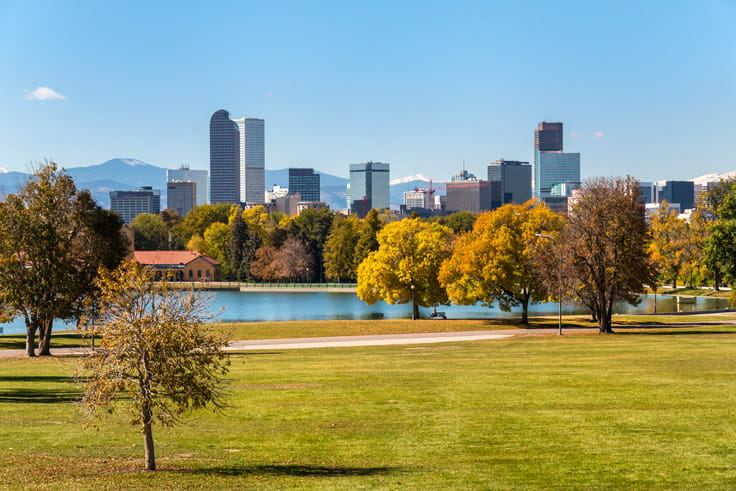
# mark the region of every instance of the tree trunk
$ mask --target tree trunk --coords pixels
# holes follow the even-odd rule
[[[605,314],[600,316],[599,323],[599,333],[603,333],[608,334],[613,332],[611,324],[611,316]]]
[[[51,356],[50,349],[51,334],[52,328],[53,319],[47,319],[43,318],[39,323],[39,356]]]
[[[419,307],[417,303],[415,301],[413,304],[413,319],[417,320],[420,319]]]
[[[36,326],[32,324],[26,324],[26,356],[31,357],[36,357],[35,348],[35,342]]]
[[[676,277],[672,279],[672,287],[673,289],[677,289],[677,279]]]
[[[148,471],[156,471],[154,442],[152,432],[152,413],[149,405],[144,403],[142,410],[143,429],[145,453],[146,469]]]
[[[527,297],[521,300],[522,310],[521,324],[524,325],[528,325],[528,308],[529,298]]]

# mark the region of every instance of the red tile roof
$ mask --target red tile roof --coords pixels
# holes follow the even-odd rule
[[[146,265],[171,265],[186,264],[198,258],[201,258],[213,265],[219,265],[220,263],[210,257],[194,251],[134,251],[134,258],[138,263]]]

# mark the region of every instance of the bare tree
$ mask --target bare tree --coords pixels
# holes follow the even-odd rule
[[[144,437],[146,470],[156,470],[153,430],[154,419],[164,426],[173,426],[185,410],[201,408],[211,404],[216,408],[222,408],[220,378],[228,372],[229,361],[223,349],[226,339],[203,322],[213,319],[209,308],[212,298],[200,292],[171,290],[166,282],[153,282],[153,273],[130,261],[111,273],[103,272],[99,281],[101,306],[98,331],[102,338],[100,347],[92,351],[80,363],[79,374],[85,376],[83,402],[89,418],[97,418],[112,412],[119,406],[125,407],[133,416],[131,422],[140,426]]]

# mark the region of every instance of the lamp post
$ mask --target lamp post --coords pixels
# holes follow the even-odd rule
[[[411,304],[412,314],[411,316],[412,320],[416,320],[414,304],[414,292],[415,288],[414,284],[411,284],[410,288],[411,292]]]
[[[551,236],[546,234],[536,233],[535,236],[540,237],[546,238],[554,242],[558,249],[558,335],[563,335],[562,328],[562,260],[561,249],[559,243],[555,238]]]

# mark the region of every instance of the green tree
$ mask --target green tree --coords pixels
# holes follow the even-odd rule
[[[212,298],[197,292],[170,289],[166,282],[154,282],[152,272],[131,261],[112,273],[103,272],[99,281],[101,306],[99,332],[102,344],[81,360],[79,374],[85,377],[82,401],[90,418],[100,418],[122,406],[132,414],[132,424],[140,425],[144,439],[146,470],[156,470],[153,424],[156,420],[163,426],[171,426],[178,422],[183,412],[213,404],[215,408],[223,408],[220,398],[221,377],[227,373],[229,362],[223,348],[227,342],[212,326],[203,324],[213,317],[209,309]]]
[[[169,244],[170,231],[163,220],[159,215],[146,213],[141,213],[131,222],[131,226],[134,232],[135,250],[170,250]]]
[[[589,308],[602,333],[612,333],[611,321],[614,303],[622,301],[635,305],[641,301],[637,294],[644,292],[644,284],[650,284],[654,276],[654,269],[646,250],[648,240],[644,206],[636,179],[628,178],[596,178],[584,182],[577,197],[570,210],[566,227],[560,242],[566,258],[566,267],[576,281],[575,293],[579,301]]]
[[[237,281],[249,281],[253,280],[250,267],[256,256],[256,251],[262,246],[262,238],[256,230],[244,220],[241,212],[231,217],[227,252],[228,261],[230,265],[232,278]]]
[[[353,255],[354,267],[357,273],[357,269],[364,259],[372,252],[378,250],[378,243],[377,236],[384,225],[380,215],[377,210],[371,209],[367,214],[365,218],[361,220],[361,224],[358,230],[358,238],[355,246],[355,250]]]
[[[35,338],[38,333],[39,355],[49,356],[53,319],[72,320],[81,316],[95,290],[94,280],[100,267],[116,267],[127,252],[127,244],[121,232],[122,223],[117,215],[98,206],[87,191],[78,191],[69,175],[57,169],[56,164],[50,162],[40,167],[20,189],[17,194],[10,194],[0,206],[0,303],[11,317],[22,316],[26,326],[26,354],[35,357]]]
[[[325,264],[325,275],[328,280],[340,282],[345,281],[354,281],[357,277],[357,266],[355,260],[356,247],[360,236],[359,231],[362,224],[355,215],[344,216],[337,214],[334,219],[326,241],[324,254]]]
[[[457,304],[470,305],[480,302],[489,307],[496,301],[502,310],[509,311],[516,306],[522,306],[521,324],[528,324],[528,304],[546,301],[548,293],[534,257],[536,236],[540,234],[558,236],[564,221],[542,203],[530,201],[524,205],[505,205],[496,210],[480,214],[475,222],[472,230],[459,238],[452,255],[443,265],[440,271],[440,282],[447,290],[449,298]]]
[[[218,204],[205,204],[194,207],[186,216],[182,222],[178,227],[181,235],[181,240],[185,243],[189,241],[193,236],[198,235],[203,238],[206,229],[216,222],[224,224],[228,224],[230,215],[232,214],[234,205],[230,204],[220,203]]]
[[[386,225],[377,236],[379,248],[370,254],[359,266],[357,296],[370,305],[381,299],[391,304],[401,304],[410,302],[413,298],[413,318],[419,318],[419,306],[426,307],[448,302],[446,291],[440,284],[437,276],[442,262],[450,256],[453,237],[452,230],[436,223],[429,224],[418,219],[406,219]]]
[[[460,234],[471,230],[477,218],[476,214],[469,211],[459,211],[443,217],[439,217],[436,219],[439,223],[448,227],[456,234]]]
[[[292,218],[287,230],[289,236],[297,239],[304,244],[308,253],[312,258],[315,263],[317,271],[311,271],[311,277],[306,280],[311,281],[323,281],[323,270],[322,266],[324,261],[323,256],[325,243],[331,227],[334,216],[328,208],[318,210],[312,209],[307,209]]]

